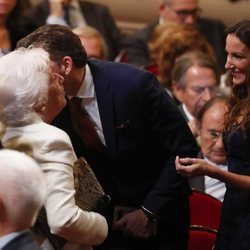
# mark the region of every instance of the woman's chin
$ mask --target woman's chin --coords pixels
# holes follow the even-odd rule
[[[233,78],[232,83],[233,81],[233,85],[239,85],[244,83],[244,79],[242,78]]]

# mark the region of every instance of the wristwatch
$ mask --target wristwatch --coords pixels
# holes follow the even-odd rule
[[[150,230],[152,234],[152,236],[155,236],[157,233],[158,217],[144,207],[142,205],[141,209],[146,216],[146,220],[144,226],[148,228],[150,228]]]
[[[145,207],[141,206],[141,209],[146,216],[146,220],[147,222],[145,223],[157,223],[157,216],[147,209]]]

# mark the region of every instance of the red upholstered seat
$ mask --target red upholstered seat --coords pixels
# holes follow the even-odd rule
[[[189,241],[188,250],[212,250],[214,246],[216,240],[217,234],[216,230],[213,230],[205,228],[200,226],[200,227],[191,226],[190,228],[189,235]]]
[[[149,64],[142,66],[142,68],[152,73],[156,76],[158,76],[158,68],[156,64],[152,63],[153,64]]]
[[[190,207],[191,225],[196,225],[205,227],[205,228],[218,230],[220,224],[220,220],[222,203],[217,199],[210,195],[206,194],[206,193],[195,190],[194,189],[192,195],[189,196]]]
[[[128,60],[126,52],[122,50],[115,59],[115,62],[126,63],[128,63]]]

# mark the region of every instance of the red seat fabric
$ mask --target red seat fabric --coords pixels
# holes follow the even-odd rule
[[[203,227],[192,227],[191,225],[189,233],[189,241],[188,250],[212,250],[215,244],[217,233],[215,230],[207,229]]]
[[[158,73],[158,68],[156,64],[152,63],[153,64],[150,64],[142,66],[142,68],[152,73],[157,77],[159,72]]]
[[[195,190],[194,189],[192,195],[189,196],[190,210],[191,221],[190,225],[196,225],[205,227],[205,228],[218,230],[220,223],[221,209],[222,205],[221,201],[206,193]]]

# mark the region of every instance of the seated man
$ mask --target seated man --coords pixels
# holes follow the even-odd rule
[[[199,111],[205,103],[218,94],[219,76],[216,65],[208,56],[200,52],[194,51],[183,54],[181,57],[180,56],[177,60],[172,71],[172,81],[173,93],[177,99],[181,102],[179,108],[185,119],[188,123],[193,133],[193,135],[197,137],[197,130],[195,120],[195,118]]]
[[[73,32],[77,35],[78,35],[85,50],[88,58],[93,58],[97,59],[108,60],[108,56],[109,54],[107,45],[103,37],[99,31],[93,27],[89,26],[81,26],[73,29]]]
[[[6,149],[2,149],[0,152],[0,249],[5,250],[10,250],[14,249],[19,250],[38,250],[42,248],[35,242],[32,234],[29,230],[33,225],[36,219],[36,217],[44,201],[46,191],[45,184],[45,180],[43,174],[38,165],[34,160],[23,153],[17,151]]]
[[[26,13],[23,18],[23,26],[28,27],[32,31],[41,26],[45,24],[56,24],[67,25],[72,28],[79,26],[89,25],[95,27],[103,36],[108,47],[109,51],[109,59],[112,60],[116,57],[121,47],[121,42],[122,36],[108,8],[104,5],[88,1],[70,0],[44,0],[38,4],[28,11]]]
[[[217,60],[222,72],[224,72],[224,66],[226,61],[225,44],[225,27],[223,23],[219,20],[204,18],[199,16],[200,11],[199,4],[199,0],[161,0],[159,6],[159,19],[149,24],[144,28],[140,30],[135,32],[123,40],[123,49],[126,55],[128,63],[130,63],[141,66],[142,65],[146,65],[151,63],[151,59],[149,54],[148,43],[155,27],[159,24],[174,22],[181,24],[186,24],[194,27],[206,38],[213,48],[215,52]]]
[[[209,162],[224,170],[227,170],[227,164],[225,151],[222,139],[222,133],[224,124],[225,104],[225,97],[215,97],[206,103],[201,109],[197,116],[197,124],[198,132],[200,139],[200,145],[201,151],[199,156],[203,158]],[[202,176],[198,177],[192,178],[189,181],[191,187],[201,191],[203,191],[213,196],[221,201],[223,201],[225,190],[226,192],[225,184],[216,179],[206,176]]]

